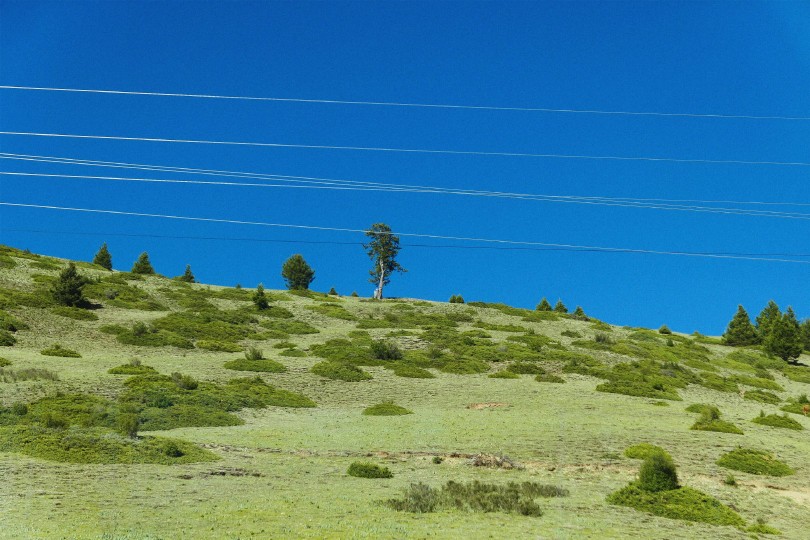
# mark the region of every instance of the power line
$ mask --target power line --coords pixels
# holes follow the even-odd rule
[[[647,203],[689,203],[712,204],[763,205],[782,206],[810,206],[810,203],[796,202],[720,200],[682,199],[607,197],[599,196],[545,195],[475,190],[456,188],[441,188],[423,185],[397,184],[339,179],[317,177],[282,175],[275,174],[181,167],[79,159],[61,157],[6,153],[0,152],[0,159],[17,160],[113,168],[121,168],[189,174],[196,174],[229,177],[275,180],[283,179],[290,182],[331,183],[353,185],[364,185],[403,188],[430,189],[449,189],[466,193],[528,197],[539,196],[565,199],[569,198]]]
[[[2,228],[0,233],[9,232],[86,236],[105,237],[122,237],[168,239],[215,241],[236,241],[266,243],[303,244],[355,246],[363,246],[364,242],[317,241],[298,239],[272,239],[248,237],[169,235],[101,232],[36,229]],[[429,244],[399,243],[403,247],[409,247],[439,249],[500,250],[551,251],[592,252],[600,250],[588,249],[578,249],[559,247],[531,247],[509,246],[469,246],[454,244]],[[699,254],[713,254],[755,257],[810,257],[810,253],[766,253],[712,252],[705,253],[695,252]]]
[[[792,121],[810,121],[810,117],[798,116],[726,114],[708,113],[683,113],[586,109],[563,108],[496,106],[486,105],[443,104],[398,102],[347,100],[269,97],[203,94],[110,90],[43,87],[0,85],[0,89],[27,91],[41,91],[119,95],[192,98],[205,99],[300,103],[340,105],[354,105],[390,107],[472,110],[552,113],[630,116],[673,117],[727,119],[777,120]]]
[[[96,180],[120,182],[124,181],[146,183],[155,183],[241,187],[339,190],[344,191],[363,191],[454,195],[503,198],[542,202],[548,202],[618,207],[690,212],[777,218],[784,219],[810,220],[810,214],[805,213],[711,207],[639,203],[630,200],[568,196],[525,195],[498,193],[460,191],[443,188],[416,189],[394,186],[382,186],[323,185],[279,184],[178,179],[166,179],[77,175],[0,171],[0,175],[11,176]],[[288,180],[277,176],[274,181],[300,182],[300,180]]]
[[[324,150],[382,152],[420,154],[462,155],[469,156],[544,158],[583,160],[597,160],[710,164],[785,166],[794,166],[809,167],[810,162],[760,161],[744,160],[724,160],[702,159],[668,158],[663,157],[590,155],[481,151],[433,149],[328,145],[314,145],[241,141],[222,141],[195,139],[180,139],[99,135],[64,134],[31,132],[0,131],[0,135],[80,139],[108,140],[192,144],[279,148],[290,148]]]
[[[730,259],[803,264],[810,264],[810,261],[791,259],[729,255],[717,253],[706,253],[623,248],[529,241],[523,241],[416,233],[398,232],[393,231],[389,234],[405,237],[472,242],[499,245],[512,245],[530,247],[548,247],[595,251],[609,253],[629,253],[699,257],[721,259]],[[31,204],[0,201],[0,205],[9,207],[30,208],[101,214],[157,218],[198,222],[221,223],[318,231],[354,233],[366,234],[366,230],[349,228],[275,223],[217,218],[210,218],[109,210]]]

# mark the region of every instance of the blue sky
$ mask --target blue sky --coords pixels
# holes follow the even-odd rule
[[[11,85],[299,98],[769,116],[810,116],[810,6],[805,3],[560,3],[20,2],[0,1],[0,85]],[[0,128],[10,131],[329,145],[756,161],[810,162],[810,121],[632,116],[239,101],[0,90]],[[123,183],[61,178],[1,177],[0,199],[9,202],[362,229],[380,220],[404,232],[672,251],[810,254],[810,223],[801,220],[425,194]],[[809,265],[651,255],[556,251],[426,248],[427,241],[404,238],[400,261],[410,272],[394,277],[387,295],[445,300],[452,294],[532,308],[543,295],[613,323],[720,334],[740,302],[755,314],[770,299],[810,317]],[[810,202],[810,167],[793,166],[588,160],[245,147],[0,136],[1,152],[511,192],[614,197]],[[86,260],[107,240],[117,269],[128,269],[141,251],[148,251],[158,272],[177,276],[188,263],[202,282],[281,288],[280,265],[291,253],[302,253],[316,271],[315,289],[371,295],[360,235],[1,207],[0,242],[46,254]],[[178,178],[173,174],[0,160],[0,170],[71,174]],[[206,240],[188,237],[229,237],[249,240]],[[807,206],[777,209],[808,213]]]

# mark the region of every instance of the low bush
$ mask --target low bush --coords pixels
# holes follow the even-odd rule
[[[568,495],[568,491],[560,487],[529,482],[517,483],[511,482],[503,485],[482,483],[478,481],[468,483],[449,481],[440,489],[432,488],[422,483],[412,484],[404,491],[402,499],[389,499],[386,504],[395,510],[417,513],[427,513],[446,509],[473,512],[501,512],[536,517],[542,516],[542,511],[534,499],[541,497],[563,497]]]
[[[755,423],[772,427],[796,430],[803,430],[804,428],[802,424],[785,414],[781,416],[776,414],[765,415],[765,413],[761,411],[760,416],[759,416],[751,421]]]
[[[36,368],[8,369],[0,367],[0,382],[9,383],[14,383],[24,381],[42,380],[55,381],[59,380],[57,373],[46,369]]]
[[[75,307],[62,306],[58,306],[51,309],[51,312],[57,315],[75,320],[94,321],[98,320],[98,316],[91,311]]]
[[[16,344],[17,340],[12,333],[6,330],[0,330],[0,346],[12,346]]]
[[[109,369],[108,374],[125,375],[145,375],[157,373],[155,369],[149,366],[142,365],[139,359],[132,359],[129,363]]]
[[[628,458],[645,460],[654,454],[660,454],[669,455],[664,449],[658,446],[647,443],[639,443],[625,449],[624,454]]]
[[[506,370],[501,370],[494,373],[488,375],[489,378],[512,379],[520,379],[520,375],[514,372]]]
[[[659,452],[653,452],[644,460],[640,469],[637,486],[644,491],[653,492],[667,491],[679,488],[677,473],[675,463],[669,455]]]
[[[630,507],[640,511],[667,518],[706,523],[720,526],[725,525],[739,527],[745,526],[745,522],[739,514],[716,499],[699,491],[686,487],[665,491],[652,492],[641,489],[637,484],[632,483],[626,487],[608,496],[607,502],[611,504]]]
[[[555,383],[559,384],[566,383],[565,379],[557,375],[553,374],[539,374],[535,377],[535,381],[540,382],[551,383]]]
[[[257,360],[241,359],[242,358],[226,362],[223,367],[227,369],[240,371],[263,372],[279,373],[286,372],[287,368],[282,364],[273,360],[267,359]]]
[[[367,407],[362,413],[363,415],[376,416],[392,416],[413,414],[413,411],[397,405],[390,401]]]
[[[658,399],[663,399],[675,401],[681,401],[682,399],[676,391],[660,383],[651,383],[642,381],[620,380],[616,380],[600,384],[596,387],[596,391],[627,395],[637,397],[642,397]]]
[[[776,405],[782,402],[781,398],[775,394],[761,390],[751,390],[745,392],[743,398],[749,400],[756,401],[762,403]]]
[[[711,419],[705,415],[701,415],[701,417],[694,423],[690,429],[694,430],[719,432],[743,435],[744,434],[742,430],[733,424],[719,419]]]
[[[340,380],[350,382],[357,382],[373,378],[370,374],[353,365],[338,361],[328,360],[316,363],[310,370],[314,374],[334,380]]]
[[[11,365],[12,363],[11,361],[5,358],[0,357],[0,367],[5,367]]]
[[[349,467],[347,471],[348,475],[361,478],[370,478],[374,479],[387,478],[391,478],[394,476],[388,468],[373,463],[365,462],[353,462]]]
[[[219,352],[238,352],[243,350],[242,346],[235,343],[226,342],[215,340],[200,340],[196,342],[196,347],[202,349]]]
[[[101,330],[106,333],[113,333],[117,335],[117,340],[122,343],[130,345],[154,347],[169,346],[186,349],[190,349],[194,347],[191,341],[173,332],[166,330],[159,330],[142,322],[133,323],[132,329],[127,329],[117,325],[102,326]]]
[[[386,366],[393,370],[394,374],[397,376],[409,378],[434,378],[435,376],[429,371],[411,364],[402,362],[396,362]]]
[[[716,463],[721,466],[730,469],[757,475],[778,476],[785,476],[794,474],[794,470],[786,464],[776,459],[772,454],[768,452],[744,448],[739,448],[721,456]]]
[[[84,287],[83,292],[85,296],[102,302],[107,305],[127,309],[150,311],[163,311],[167,308],[155,300],[145,291],[137,286],[127,283],[126,278],[123,274],[117,273],[107,276],[95,282],[90,283]]]
[[[544,369],[536,364],[528,362],[512,362],[505,370],[518,374],[524,374],[541,375],[546,373],[545,369]]]
[[[16,317],[4,311],[0,310],[0,330],[2,330],[13,333],[22,330],[28,329],[30,327],[28,325],[20,320]]]
[[[566,330],[561,333],[562,336],[573,338],[580,338],[583,336],[579,332],[570,330]]]
[[[41,355],[60,357],[81,358],[81,354],[76,351],[62,347],[61,345],[57,343],[50,347],[40,351]]]
[[[279,353],[279,356],[290,357],[306,357],[307,353],[304,351],[296,349],[286,349]]]

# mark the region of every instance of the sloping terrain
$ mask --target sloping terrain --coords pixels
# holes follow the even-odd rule
[[[0,536],[12,538],[234,538],[238,537],[437,538],[527,537],[588,538],[666,537],[747,538],[756,533],[745,530],[762,519],[787,538],[804,538],[810,518],[810,421],[804,407],[810,387],[810,357],[802,356],[797,367],[764,355],[758,348],[730,348],[706,336],[671,334],[495,304],[364,299],[303,292],[267,291],[268,309],[257,309],[253,290],[191,284],[158,276],[110,272],[84,262],[76,265],[93,282],[84,287],[87,309],[56,306],[48,290],[67,262],[3,247],[0,253],[0,316],[6,336],[0,378]],[[625,449],[643,442],[663,447],[677,465],[681,484],[706,494],[738,514],[743,525],[676,520],[608,502],[608,496],[636,479],[641,461],[624,455]],[[433,489],[475,480],[498,485],[529,482],[558,487],[565,496],[538,496],[539,512],[513,513],[444,507],[425,513],[399,511],[384,503],[420,481]],[[377,479],[350,477],[345,471],[358,459],[386,466],[394,477]],[[767,464],[782,463],[788,469],[758,468],[757,454],[732,452],[740,448],[763,454]]]

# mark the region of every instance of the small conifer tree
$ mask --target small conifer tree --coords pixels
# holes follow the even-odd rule
[[[777,320],[772,326],[768,334],[763,342],[764,350],[768,353],[779,357],[788,362],[794,362],[801,354],[804,347],[801,337],[800,329],[794,314],[791,318],[792,313],[792,309],[788,308],[788,312]]]
[[[462,296],[463,295],[451,295],[450,300],[449,298],[449,303],[460,303],[462,304],[466,302]]]
[[[777,321],[781,319],[781,313],[777,304],[772,300],[770,300],[767,305],[756,318],[756,325],[757,331],[761,340],[764,341]]]
[[[112,262],[111,255],[105,241],[102,245],[98,251],[95,255],[93,260],[93,264],[100,266],[108,270],[112,270]]]
[[[335,288],[333,287],[332,286],[328,292],[328,295],[338,296],[338,294]]]
[[[131,273],[138,274],[155,274],[155,270],[152,266],[147,252],[143,252],[138,259],[134,264],[131,270]]]
[[[801,337],[802,341],[805,351],[810,352],[810,319],[805,319],[801,325]]]
[[[726,331],[723,335],[723,340],[726,345],[735,346],[744,346],[753,345],[759,343],[760,338],[747,313],[742,305],[738,305],[738,310],[732,319],[729,323]]]
[[[257,287],[257,289],[252,298],[253,302],[259,310],[263,310],[269,308],[269,302],[265,293],[263,285],[260,283]]]
[[[79,274],[74,263],[70,262],[67,268],[62,271],[58,277],[51,290],[51,294],[56,302],[62,305],[69,306],[78,306],[85,302],[82,292],[84,287],[89,281],[87,278]]]
[[[190,265],[186,265],[186,268],[184,274],[176,278],[177,280],[189,283],[196,283],[196,279],[191,270]]]
[[[572,316],[573,316],[574,319],[579,320],[585,321],[589,320],[589,319],[581,306],[577,306]]]
[[[354,290],[351,294],[352,297],[359,297],[358,293],[355,291]]]
[[[302,255],[298,254],[294,254],[283,263],[281,274],[289,290],[307,290],[314,279],[315,273],[313,269],[307,264]]]
[[[672,490],[679,488],[676,466],[670,456],[662,452],[654,452],[644,460],[639,473],[638,485],[642,490],[650,492],[656,492]]]
[[[567,308],[562,301],[563,300],[558,300],[553,310],[556,312],[565,314],[569,312]]]
[[[536,307],[536,311],[542,311],[549,312],[553,310],[552,305],[548,302],[547,298],[543,297],[541,301]]]
[[[672,333],[671,329],[665,324],[658,329],[659,333],[663,335],[671,335]]]

